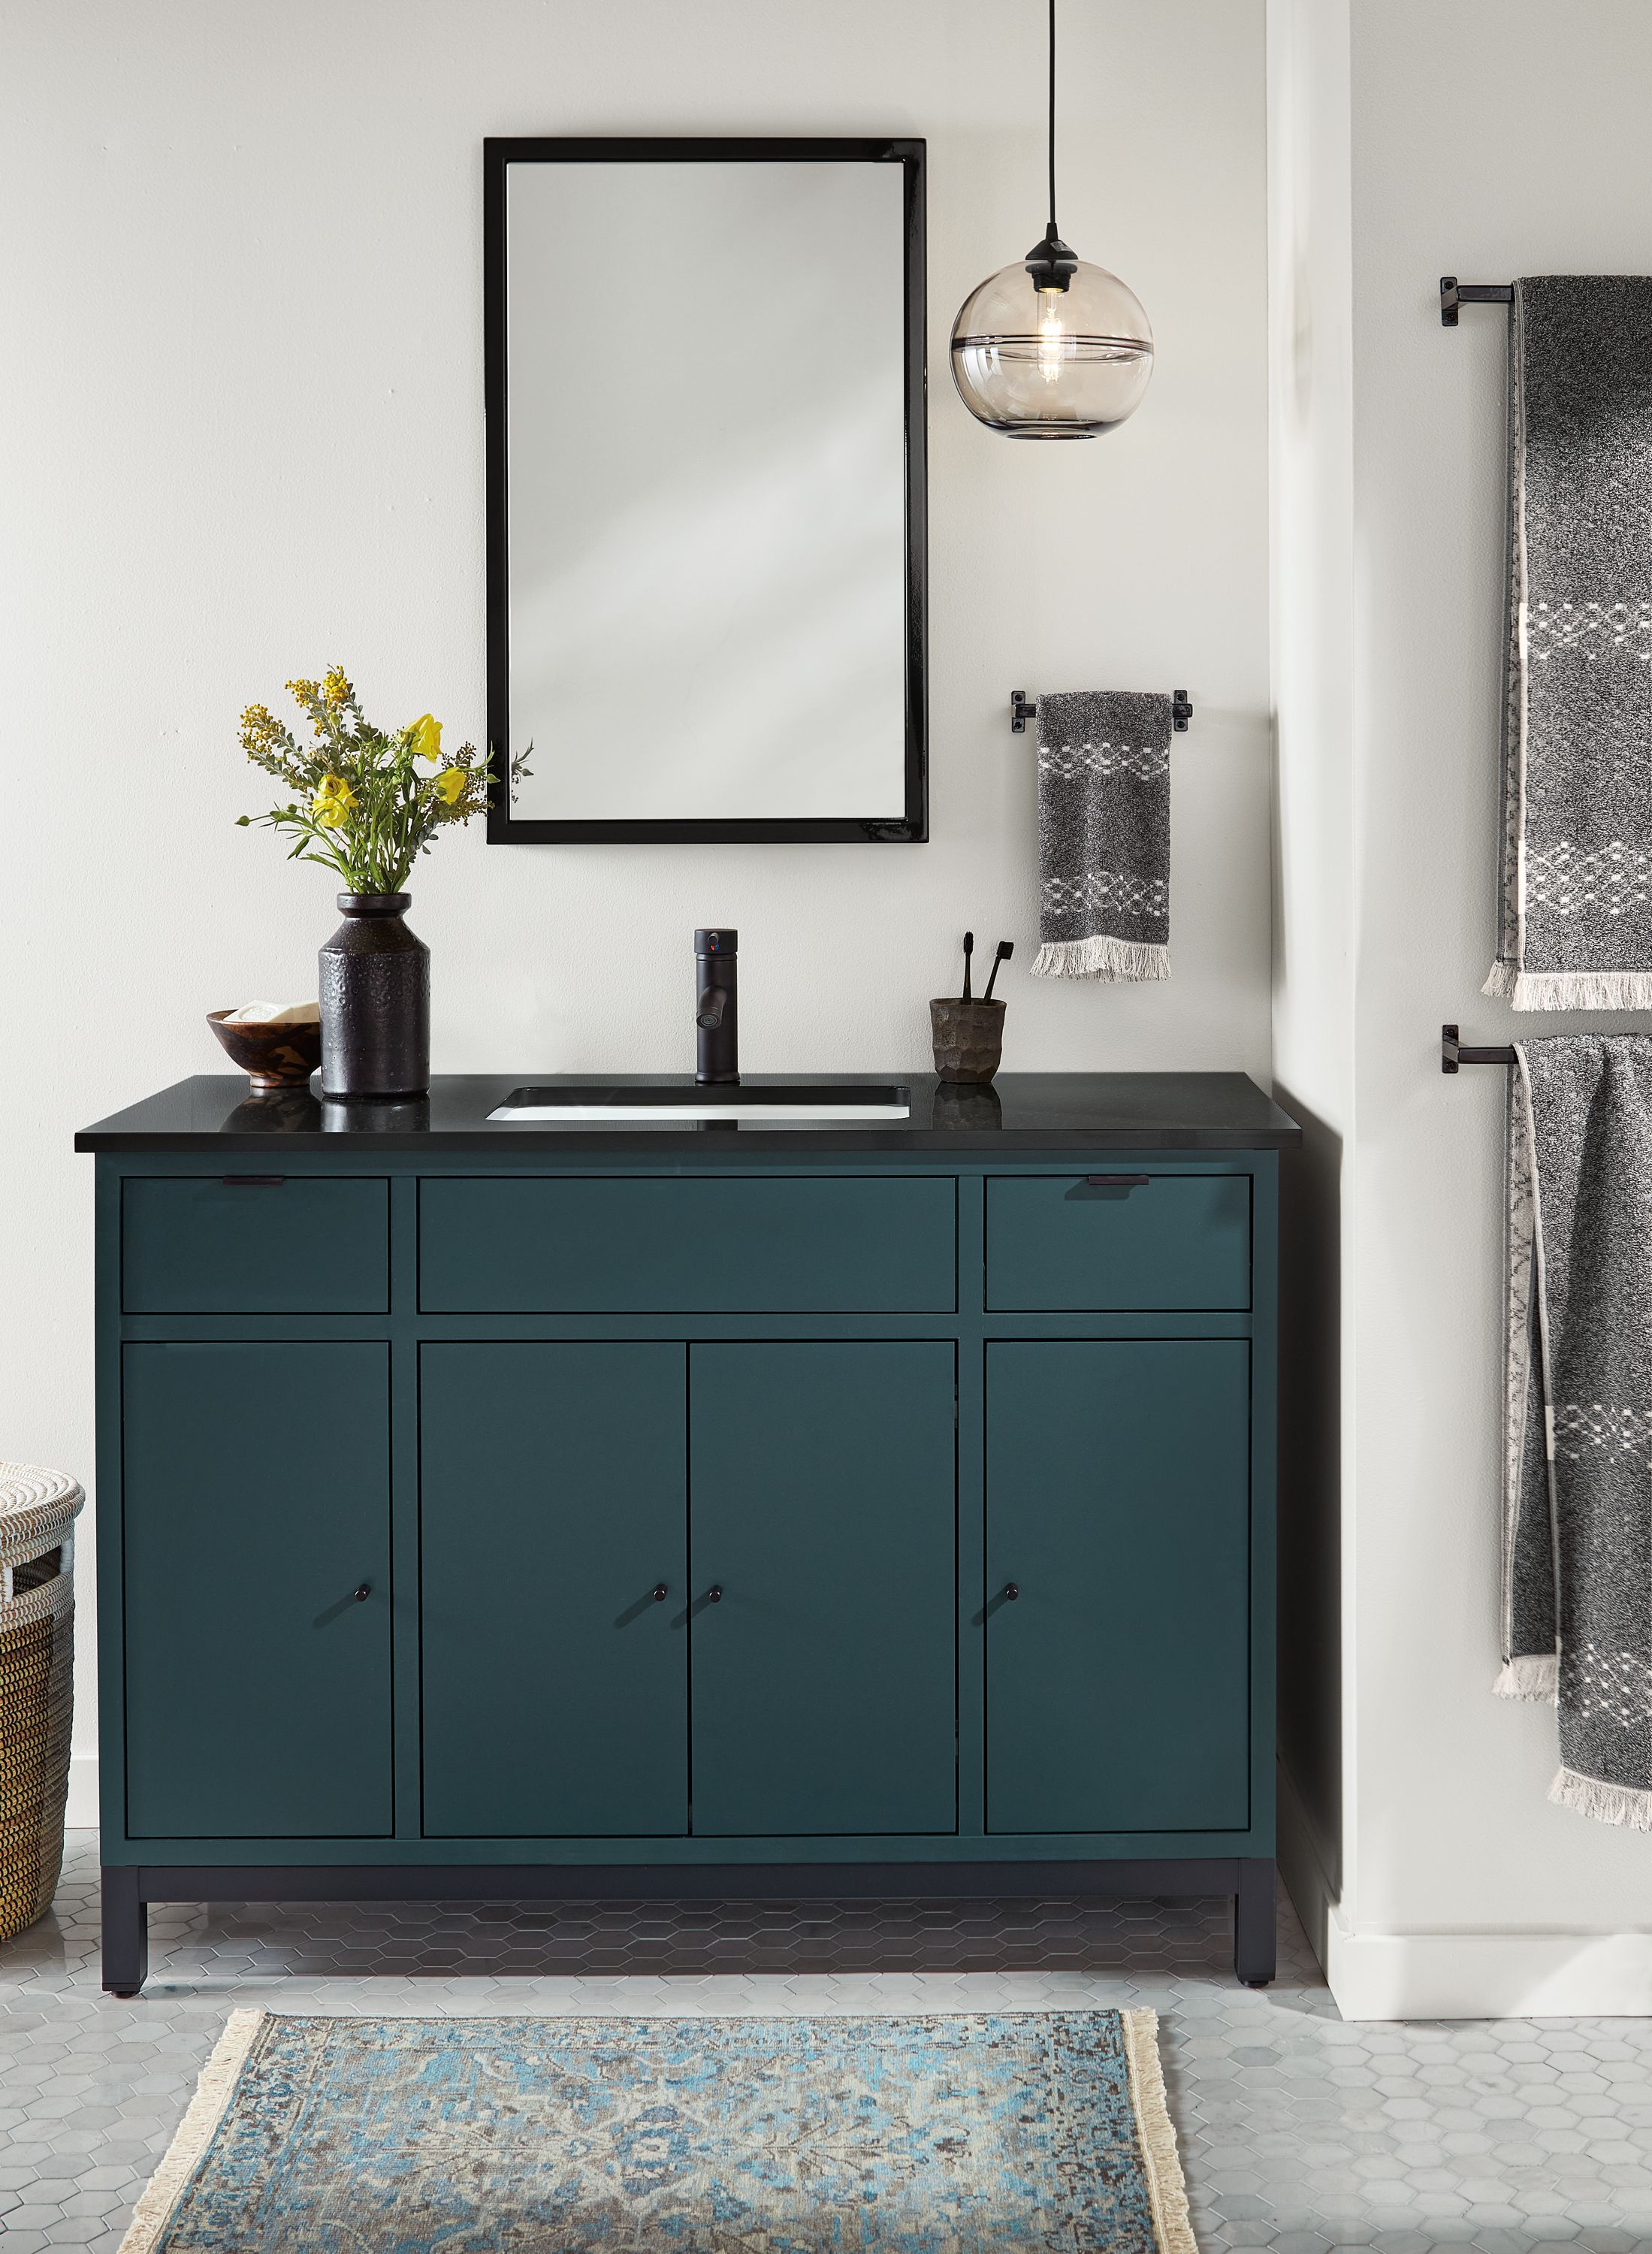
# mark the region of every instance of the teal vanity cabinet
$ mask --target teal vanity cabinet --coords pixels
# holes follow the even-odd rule
[[[100,1616],[106,1986],[129,1995],[143,1984],[149,1901],[1042,1892],[1233,1894],[1240,1977],[1267,1979],[1273,1965],[1274,1385],[1278,1156],[1297,1128],[1241,1075],[1007,1075],[989,1093],[912,1082],[910,1118],[840,1128],[486,1124],[508,1080],[439,1081],[427,1105],[341,1107],[204,1078],[164,1092],[79,1138],[97,1157]]]

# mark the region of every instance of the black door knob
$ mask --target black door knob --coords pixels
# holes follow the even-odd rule
[[[707,1590],[707,1602],[717,1603],[722,1601],[723,1591],[720,1585],[713,1585]]]
[[[366,1602],[372,1593],[371,1584],[364,1581],[353,1592],[354,1600],[359,1602]]]
[[[652,1600],[656,1603],[662,1603],[666,1600],[668,1593],[668,1585],[662,1583],[654,1586],[652,1591]]]
[[[1018,1586],[1012,1581],[1006,1583],[1002,1592],[1004,1599],[1007,1601],[1018,1600],[1019,1593]]]

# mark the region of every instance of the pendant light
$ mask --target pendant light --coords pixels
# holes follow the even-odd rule
[[[950,360],[957,388],[970,411],[990,428],[1013,438],[1033,439],[1089,438],[1125,420],[1140,402],[1152,374],[1153,354],[1152,332],[1143,308],[1127,286],[1106,270],[1080,261],[1058,235],[1055,214],[1055,0],[1049,0],[1048,142],[1049,220],[1046,234],[1020,263],[1005,268],[982,284],[965,301],[953,326]]]

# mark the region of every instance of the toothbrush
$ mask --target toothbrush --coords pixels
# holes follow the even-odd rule
[[[999,967],[1013,955],[1013,942],[1000,941],[998,944],[983,999],[989,1002],[992,998],[993,989]]]
[[[967,930],[963,936],[964,970],[961,1000],[967,1005],[971,1000],[970,972],[971,958],[974,948],[974,933]]]

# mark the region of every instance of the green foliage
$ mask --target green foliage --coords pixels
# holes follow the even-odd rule
[[[486,811],[492,781],[491,760],[468,742],[449,755],[441,751],[441,724],[428,713],[393,732],[377,728],[362,715],[352,683],[335,664],[318,682],[300,679],[285,684],[309,721],[314,742],[304,746],[262,704],[248,705],[241,718],[240,740],[249,761],[276,778],[291,795],[260,816],[242,816],[239,826],[268,826],[293,836],[289,858],[303,858],[332,869],[351,892],[382,895],[402,891],[416,858],[430,849],[438,830]],[[512,782],[527,771],[525,753],[512,764]]]

